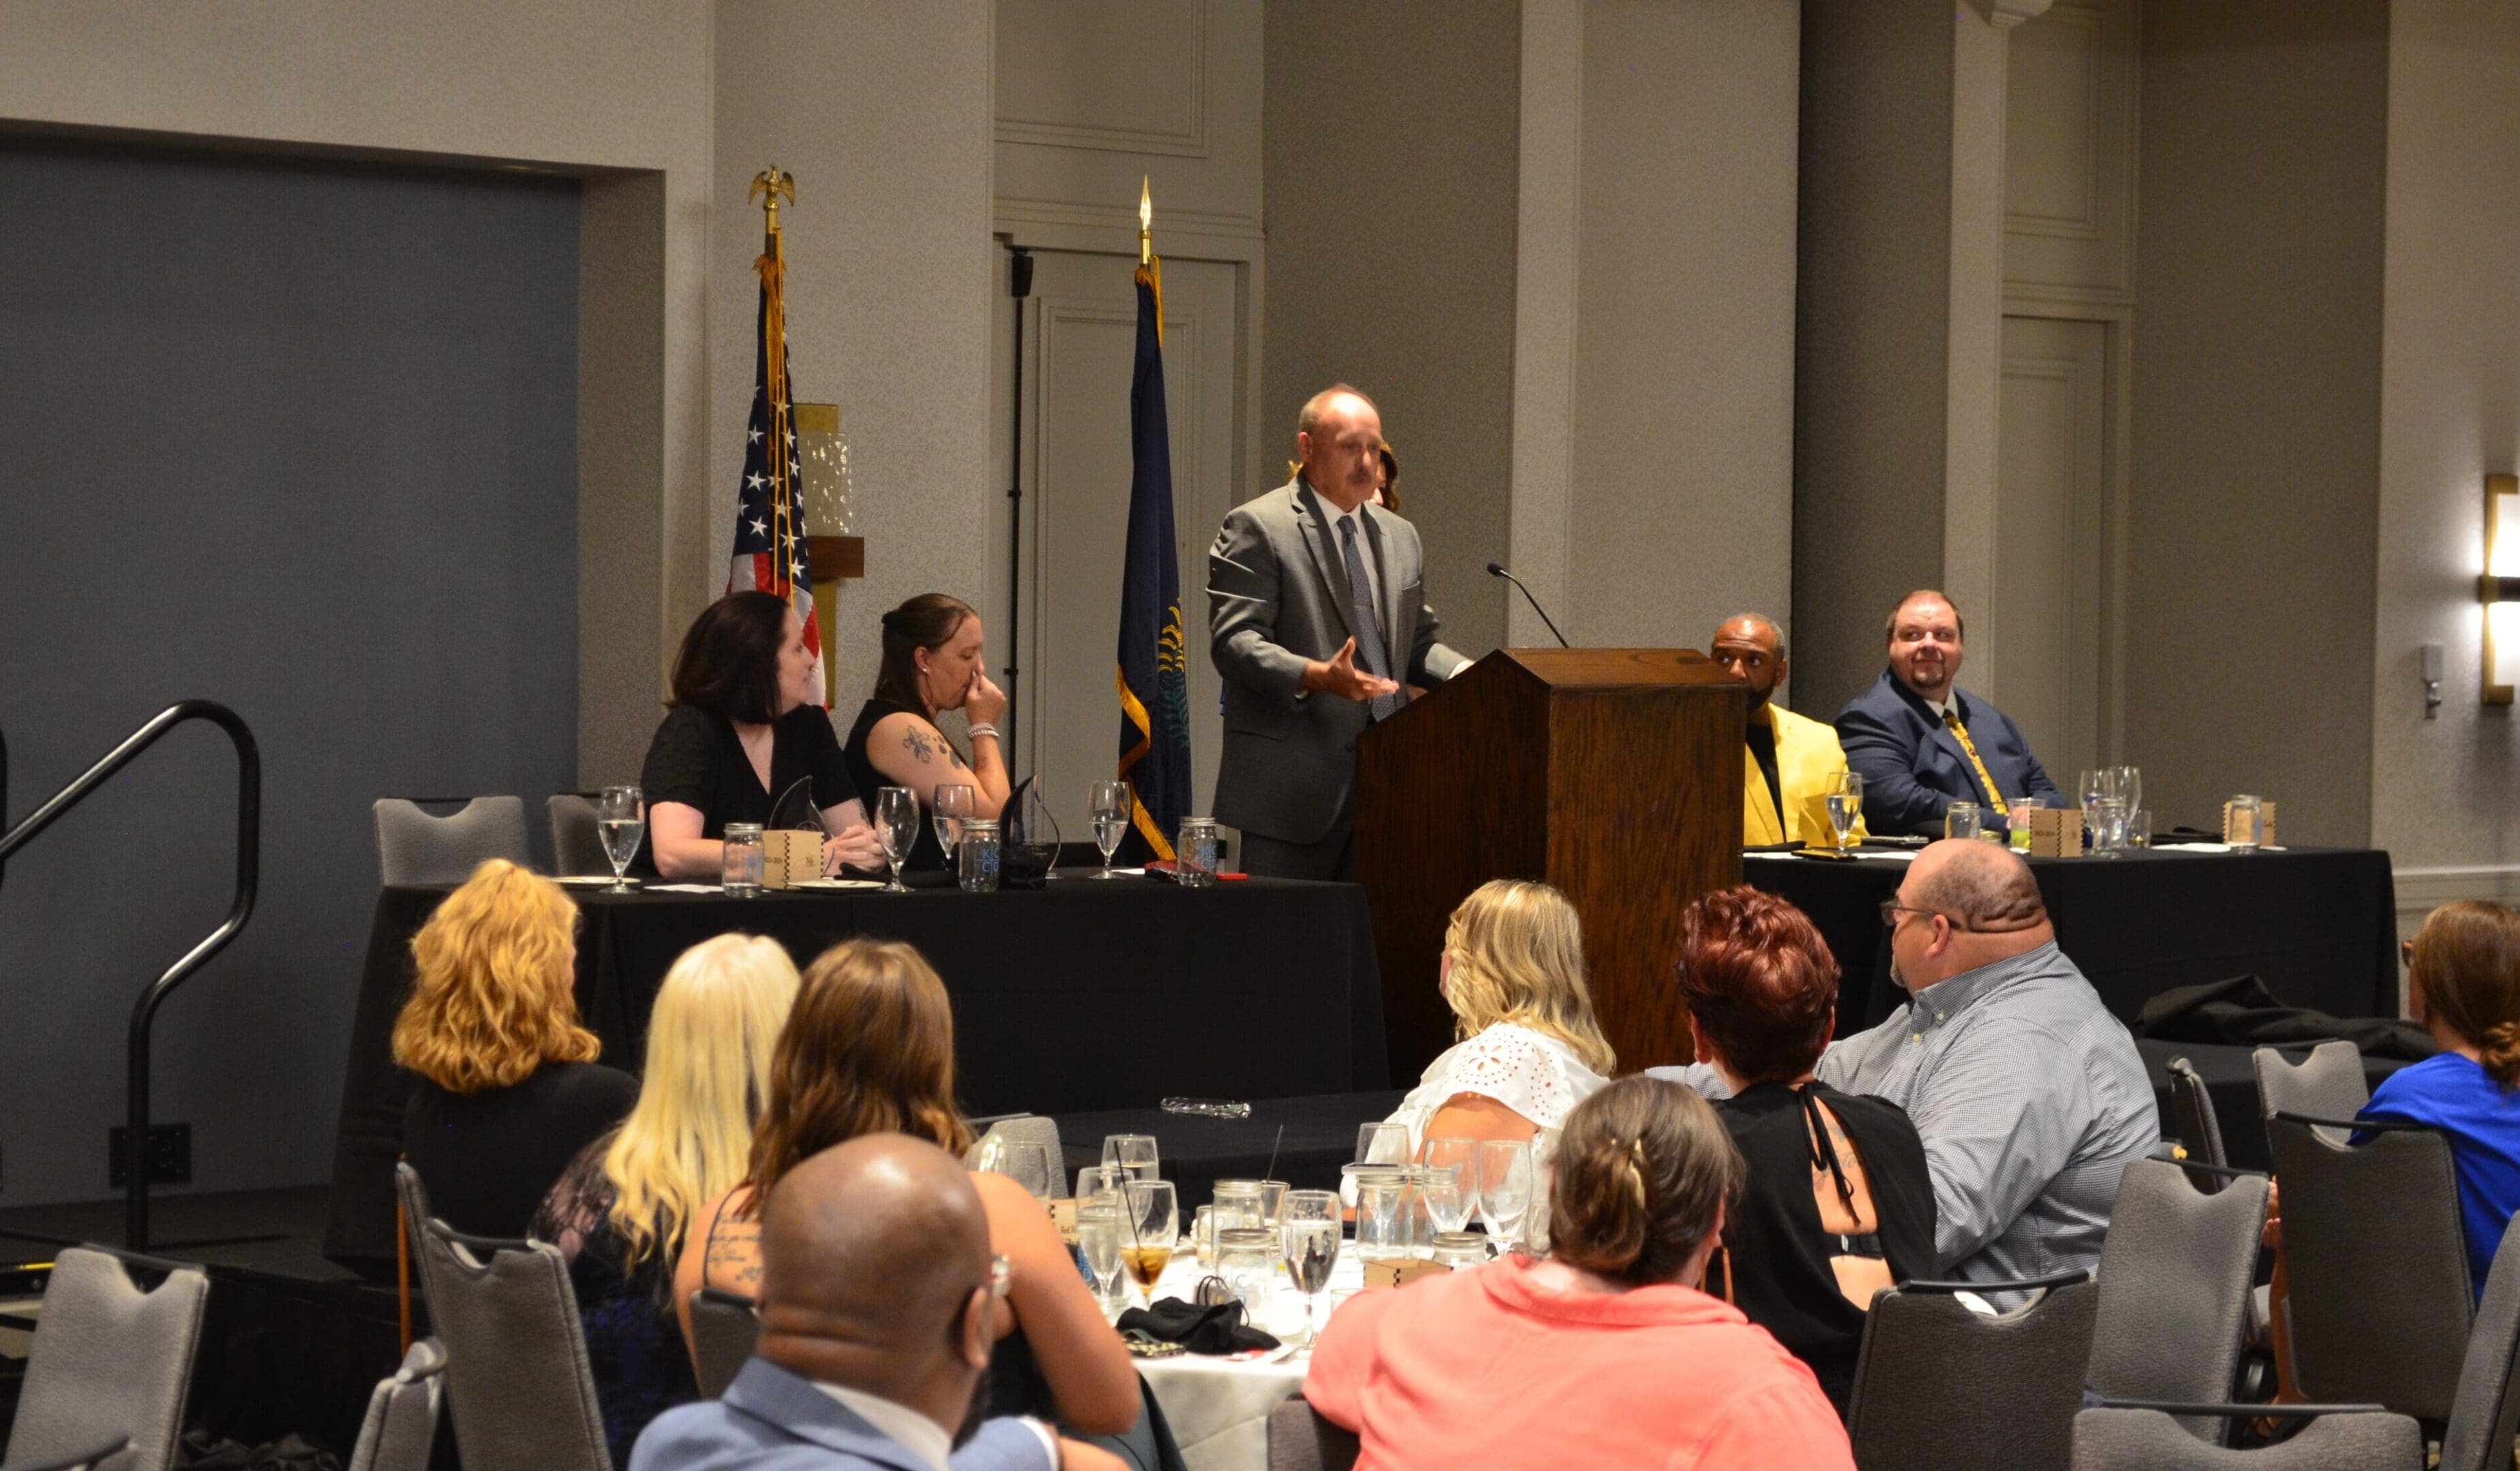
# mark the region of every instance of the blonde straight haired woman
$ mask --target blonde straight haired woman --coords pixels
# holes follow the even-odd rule
[[[784,949],[769,939],[730,934],[698,944],[678,958],[659,988],[650,1015],[646,1066],[637,1103],[619,1129],[588,1145],[550,1191],[531,1233],[559,1245],[568,1263],[613,1465],[625,1467],[636,1437],[659,1412],[698,1397],[673,1300],[673,1273],[688,1228],[705,1203],[745,1177],[759,1103],[768,1096],[777,1042],[798,992],[798,972]]]
[[[1531,1141],[1536,1178],[1552,1159],[1559,1131],[1576,1106],[1605,1085],[1617,1062],[1595,1018],[1587,979],[1579,917],[1563,894],[1545,883],[1499,879],[1481,885],[1451,915],[1438,981],[1457,1021],[1458,1043],[1433,1061],[1388,1122],[1405,1125],[1413,1158],[1429,1138]]]

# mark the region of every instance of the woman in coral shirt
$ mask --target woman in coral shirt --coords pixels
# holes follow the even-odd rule
[[[1610,1468],[1852,1468],[1848,1444],[1837,1416],[1808,1368],[1734,1309],[1696,1287],[1745,1176],[1741,1159],[1710,1106],[1684,1087],[1639,1076],[1612,1084],[1581,1103],[1567,1119],[1558,1152],[1550,1260],[1516,1257],[1348,1300],[1324,1326],[1305,1385],[1306,1398],[1323,1416],[1361,1435],[1360,1471],[1495,1465]]]

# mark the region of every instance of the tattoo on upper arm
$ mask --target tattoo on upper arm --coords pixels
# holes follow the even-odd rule
[[[917,760],[926,763],[935,744],[925,731],[913,727],[905,732],[903,744]]]
[[[959,770],[967,769],[966,764],[960,756],[958,750],[949,742],[941,742],[944,755],[952,767]]]
[[[761,1278],[760,1229],[757,1222],[723,1222],[707,1243],[703,1281],[712,1286],[730,1281],[756,1288]]]

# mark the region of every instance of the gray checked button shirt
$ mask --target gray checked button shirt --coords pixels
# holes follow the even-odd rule
[[[1831,1044],[1816,1069],[1819,1079],[1844,1092],[1882,1097],[1906,1109],[1924,1144],[1937,1206],[1937,1253],[1943,1273],[1990,1283],[2097,1266],[2121,1174],[2128,1164],[2154,1151],[2160,1139],[2154,1094],[2135,1041],[2053,942],[1934,984],[1872,1030]],[[1705,1063],[1648,1070],[1719,1098],[1726,1090]]]

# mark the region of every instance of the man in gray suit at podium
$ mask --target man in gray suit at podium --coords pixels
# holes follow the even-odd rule
[[[1421,546],[1412,523],[1371,502],[1377,483],[1382,433],[1376,407],[1356,389],[1340,383],[1309,399],[1299,416],[1297,477],[1229,513],[1209,553],[1211,658],[1224,682],[1224,739],[1214,816],[1242,832],[1242,870],[1273,877],[1352,878],[1355,748],[1363,730],[1406,704],[1403,683],[1430,687],[1456,675],[1469,661],[1435,640],[1437,619],[1423,602]]]

